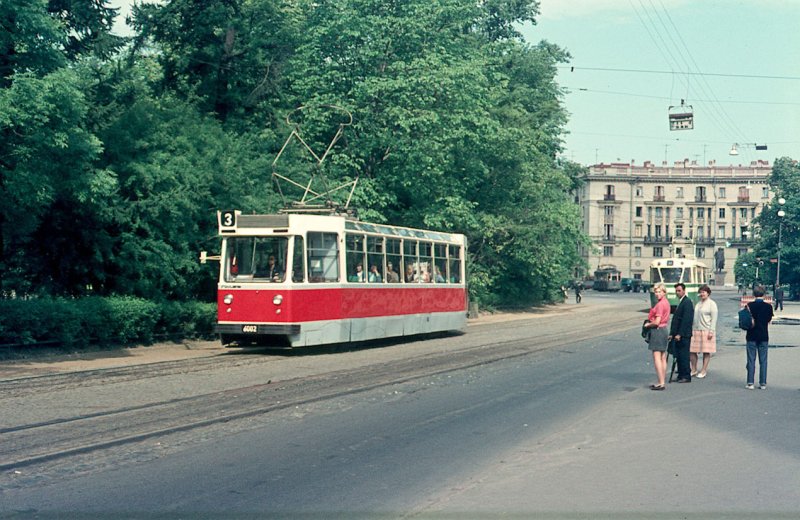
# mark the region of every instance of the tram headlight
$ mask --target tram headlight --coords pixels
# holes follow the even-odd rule
[[[231,294],[226,294],[223,299],[223,303],[230,306],[233,301],[233,295]]]
[[[278,294],[273,297],[273,304],[275,305],[279,305],[282,303],[283,299],[282,295]]]

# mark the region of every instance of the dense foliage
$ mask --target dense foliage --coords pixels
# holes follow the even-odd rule
[[[68,349],[85,347],[90,344],[102,347],[129,344],[149,344],[155,341],[178,340],[187,338],[210,337],[215,316],[215,304],[192,301],[186,302],[155,302],[130,296],[102,297],[91,296],[77,299],[58,297],[44,297],[32,299],[0,299],[0,347],[15,347],[35,344],[45,346],[49,344]]]
[[[791,285],[793,296],[797,296],[800,291],[800,210],[800,164],[796,161],[786,157],[775,160],[771,174],[770,183],[775,190],[775,196],[770,205],[766,206],[755,222],[758,241],[753,252],[738,257],[735,269],[737,278],[749,287],[755,281],[770,286],[775,283],[777,275],[777,256],[780,242],[781,261],[780,282],[782,286]],[[784,211],[784,217],[779,216],[779,211]],[[760,268],[756,277],[756,265]],[[779,202],[780,198],[784,200],[783,206]]]
[[[569,56],[551,43],[527,44],[515,29],[522,23],[535,23],[539,2],[520,0],[331,0],[327,1],[227,0],[221,3],[180,0],[137,4],[130,20],[135,34],[126,42],[108,32],[115,13],[107,0],[11,0],[0,3],[0,133],[0,229],[0,267],[4,296],[131,296],[157,301],[212,300],[215,268],[197,264],[197,252],[217,248],[215,210],[234,207],[247,212],[275,211],[282,204],[271,183],[271,164],[291,129],[284,120],[296,107],[335,105],[352,113],[354,120],[325,163],[324,177],[334,183],[360,178],[353,201],[363,219],[466,233],[470,244],[470,281],[473,298],[483,305],[528,305],[551,300],[581,261],[576,251],[588,240],[581,234],[579,212],[568,196],[580,178],[581,168],[557,160],[565,117],[554,67]],[[303,111],[303,137],[314,150],[324,150],[343,112]],[[301,181],[312,165],[295,146],[281,157],[282,172]]]

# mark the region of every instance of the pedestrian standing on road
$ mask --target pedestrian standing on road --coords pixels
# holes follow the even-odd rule
[[[575,283],[574,288],[576,303],[577,304],[581,303],[581,299],[582,299],[581,295],[582,289],[582,283],[579,281]]]
[[[783,311],[784,292],[781,286],[777,286],[774,290],[773,296],[774,302],[774,307],[776,311],[780,308],[781,311]]]
[[[690,352],[689,353],[692,334],[692,327],[694,319],[694,307],[692,302],[686,295],[685,283],[680,282],[674,285],[677,297],[679,298],[679,303],[673,316],[671,325],[669,339],[673,341],[675,358],[677,362],[678,376],[677,383],[691,383]]]
[[[768,327],[774,315],[772,306],[763,300],[765,293],[764,287],[759,285],[754,288],[753,293],[755,300],[747,305],[753,318],[754,325],[751,329],[747,330],[746,337],[747,365],[747,379],[746,388],[750,390],[754,389],[756,355],[758,355],[759,371],[759,388],[766,391],[767,379],[767,365],[769,336]]]
[[[717,304],[710,298],[711,288],[707,285],[703,285],[698,289],[699,300],[694,309],[694,316],[690,348],[690,357],[691,375],[701,379],[706,377],[711,355],[716,353],[716,330],[718,314]],[[702,352],[703,358],[702,370],[697,371],[698,357]]]
[[[644,326],[650,330],[648,348],[652,353],[654,366],[657,378],[657,383],[649,386],[651,390],[665,390],[666,368],[667,363],[666,354],[668,342],[667,326],[670,313],[670,306],[666,297],[666,286],[660,282],[653,285],[653,291],[656,296],[657,300],[650,310],[648,316],[648,323]]]

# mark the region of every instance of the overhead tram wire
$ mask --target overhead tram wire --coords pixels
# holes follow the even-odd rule
[[[608,72],[631,73],[658,74],[674,74],[674,71],[657,70],[637,69],[597,67],[585,67],[570,65],[556,66],[561,69],[567,69],[571,71],[599,71]],[[781,80],[800,81],[800,76],[782,76],[760,75],[731,74],[721,73],[689,72],[679,72],[683,75],[697,75],[723,77],[745,78],[758,79],[774,79]]]
[[[704,84],[714,101],[712,106],[722,114],[723,119],[726,119],[735,133],[742,137],[744,142],[752,141],[743,133],[734,120],[720,103],[713,89],[706,79],[701,73],[699,87],[705,92]],[[661,0],[659,0],[662,9],[673,30],[684,49],[692,65],[696,71],[701,71],[689,48],[686,44],[679,31]],[[687,70],[692,67],[686,62]],[[680,54],[683,58],[683,53]]]
[[[705,115],[724,133],[726,133],[729,139],[747,141],[742,132],[737,128],[735,124],[731,124],[730,119],[722,108],[712,102],[707,105],[708,109]],[[685,54],[692,55],[684,43],[683,50],[671,33],[675,32],[682,43],[683,41],[676,27],[672,23],[672,29],[668,26],[653,2],[653,0],[649,0],[650,7],[655,13],[661,26],[666,33],[677,54],[682,62],[682,66],[678,65],[681,70],[692,71],[693,67],[686,58]],[[709,92],[710,86],[706,87],[703,82],[704,77],[700,74],[701,81],[697,82],[697,86],[704,96],[711,98],[715,98],[713,91]],[[669,19],[668,14],[662,3],[661,5],[667,19]],[[700,71],[695,62],[694,70],[698,72]],[[688,80],[689,76],[687,76],[687,98],[688,96]]]
[[[637,0],[644,15],[640,14],[633,0],[629,0],[641,23],[644,27],[662,57],[672,70],[673,86],[670,91],[670,105],[674,102],[673,94],[674,90],[675,70],[685,71],[689,72],[690,68],[684,58],[685,67],[681,65],[662,34],[666,32],[679,55],[683,58],[677,45],[671,36],[669,30],[651,0],[649,9],[643,0]],[[723,119],[715,113],[713,107],[706,115],[711,122],[732,141],[736,141],[737,132],[726,126]],[[685,78],[686,94],[685,98],[689,98],[690,75],[686,74]],[[652,36],[655,32],[662,45]],[[654,21],[654,16],[659,22]],[[662,50],[663,46],[666,51]]]
[[[611,91],[599,90],[581,87],[570,89],[570,87],[565,87],[567,90],[567,94],[578,92],[586,92],[598,94],[604,94],[624,96],[663,100],[668,101],[672,98],[665,96],[659,96],[640,94],[629,92]],[[800,102],[757,101],[745,100],[726,100],[717,102],[728,104],[745,104],[768,105],[800,106]],[[696,97],[695,101],[706,102],[710,102],[710,100]]]
[[[650,28],[643,18],[633,1],[634,0],[628,0],[641,24],[645,29],[652,42],[665,61],[672,69],[672,74],[673,86],[670,92],[670,96],[672,96],[672,91],[674,87],[675,71],[673,64],[674,59],[660,34],[656,30],[656,35],[662,41],[660,46],[658,42]],[[650,19],[649,14],[645,11],[645,15]],[[643,10],[644,7],[639,0],[639,2]],[[687,79],[687,89],[688,87],[688,77]]]

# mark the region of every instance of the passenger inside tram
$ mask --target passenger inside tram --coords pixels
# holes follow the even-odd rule
[[[392,262],[388,262],[387,267],[386,282],[391,283],[396,283],[400,282],[398,273],[394,270]]]
[[[382,281],[381,276],[376,265],[372,264],[370,268],[368,275],[368,281],[371,283],[378,283]]]

